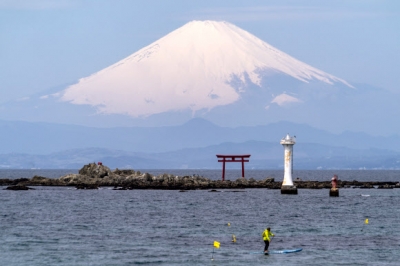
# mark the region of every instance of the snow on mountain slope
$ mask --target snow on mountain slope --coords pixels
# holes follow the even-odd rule
[[[284,93],[275,97],[271,102],[271,103],[275,103],[280,106],[282,106],[289,103],[297,102],[301,102],[302,101],[292,96],[288,95]]]
[[[99,113],[114,114],[125,114],[135,117],[143,117],[169,111],[189,110],[193,112],[203,109],[209,110],[218,106],[228,105],[239,100],[242,93],[246,93],[246,85],[250,82],[260,87],[262,78],[261,72],[270,70],[276,72],[285,74],[306,83],[315,80],[330,84],[341,83],[351,88],[347,82],[310,66],[282,52],[251,34],[227,22],[203,21],[192,21],[126,58],[88,77],[80,79],[78,83],[67,88],[61,95],[62,100],[70,103],[97,106]],[[287,95],[282,95],[274,101],[279,104],[284,104],[285,100],[292,102],[302,102],[298,99]],[[234,87],[230,83],[234,77],[241,82],[242,86]]]

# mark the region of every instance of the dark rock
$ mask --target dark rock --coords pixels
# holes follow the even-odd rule
[[[119,170],[118,168],[116,169],[112,172],[112,173],[117,175],[127,177],[125,176],[135,175],[135,171],[133,170],[127,169],[123,170]]]
[[[358,188],[363,189],[372,189],[375,187],[372,185],[367,183],[367,184],[362,185]]]
[[[14,186],[10,186],[5,189],[10,190],[34,190],[33,188],[29,188],[29,187],[22,185],[16,185]]]
[[[97,189],[99,188],[97,184],[79,184],[74,187],[77,189]]]
[[[65,185],[60,179],[48,178],[40,176],[36,176],[36,175],[29,181],[22,182],[22,184],[26,184],[38,186],[61,186]]]
[[[99,165],[95,163],[91,163],[87,165],[83,165],[85,166],[79,170],[79,174],[82,175],[88,176],[92,178],[103,178],[107,176],[111,176],[112,174],[111,170],[107,166],[101,165]]]
[[[271,183],[275,182],[274,179],[275,178],[269,177],[268,177],[262,181],[265,183]]]
[[[393,189],[394,187],[394,186],[386,184],[384,185],[380,185],[379,184],[378,189]]]
[[[12,181],[12,185],[18,185],[19,183],[23,183],[28,182],[31,180],[27,178],[17,178],[19,179],[15,179]]]
[[[246,178],[239,178],[233,183],[236,183],[236,186],[239,187],[246,187],[250,184],[249,183]]]
[[[153,176],[151,174],[147,173],[146,172],[143,176],[143,178],[146,180],[144,181],[151,182],[153,181]]]
[[[11,185],[13,182],[13,180],[9,179],[0,179],[0,186],[9,185]]]
[[[47,180],[47,178],[45,177],[35,175],[31,180],[31,182],[39,182]]]

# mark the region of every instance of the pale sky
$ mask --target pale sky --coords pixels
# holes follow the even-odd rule
[[[315,1],[307,0],[290,1],[214,0],[193,1],[181,0],[145,0],[141,1],[129,0],[0,0],[0,102],[4,102],[75,82],[126,57],[192,20],[223,20],[234,24],[290,55],[312,66],[353,83],[363,83],[400,93],[400,1],[370,0]]]

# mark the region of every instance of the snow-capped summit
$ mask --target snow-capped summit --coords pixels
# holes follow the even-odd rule
[[[263,79],[268,79],[262,74],[269,73],[276,73],[291,77],[303,83],[315,81],[331,84],[340,83],[346,86],[351,87],[347,82],[308,65],[290,56],[234,25],[227,22],[205,21],[192,21],[165,36],[124,59],[88,77],[80,79],[78,83],[69,87],[62,92],[61,100],[75,104],[80,104],[94,106],[102,113],[113,114],[125,114],[135,117],[142,117],[171,111],[188,110],[195,112],[202,109],[210,110],[218,106],[225,106],[236,102],[246,94],[246,88],[251,85],[266,90],[262,86]],[[270,99],[265,99],[264,107],[268,110],[268,105],[275,103],[281,106],[287,103],[300,103],[304,100],[283,92]]]

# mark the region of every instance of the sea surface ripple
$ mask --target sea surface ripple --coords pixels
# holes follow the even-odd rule
[[[157,190],[137,190],[117,191],[107,187],[96,190],[78,190],[68,187],[38,187],[34,190],[24,191],[8,191],[3,187],[0,191],[0,241],[1,265],[235,265],[399,265],[400,247],[400,210],[399,206],[400,189],[340,189],[340,197],[330,197],[327,189],[314,190],[300,189],[298,195],[281,195],[279,190],[257,189],[222,190],[215,192],[196,190],[186,192]],[[275,235],[270,245],[271,250],[302,248],[302,252],[290,254],[277,254],[268,256],[250,253],[263,250],[262,231],[269,225]],[[213,249],[213,241],[221,242],[220,249]],[[380,176],[373,181],[386,180],[386,176]],[[237,239],[236,244],[231,241],[233,233]],[[330,178],[329,172],[322,175]],[[355,173],[355,179],[362,181]],[[215,176],[219,175],[221,171],[216,171]],[[377,172],[367,175],[376,176]],[[365,218],[370,222],[365,224]]]

